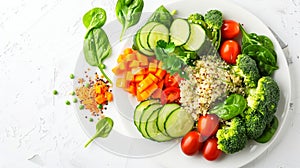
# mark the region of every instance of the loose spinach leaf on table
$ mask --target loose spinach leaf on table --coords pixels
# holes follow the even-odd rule
[[[112,119],[108,117],[104,117],[103,119],[99,120],[97,124],[96,125],[96,132],[94,136],[85,144],[85,148],[86,147],[94,140],[99,137],[106,138],[109,134],[111,131],[113,127],[113,123],[114,124]]]
[[[84,25],[87,29],[86,38],[90,30],[92,30],[94,28],[100,28],[105,24],[106,20],[106,13],[104,9],[96,7],[88,11],[83,17],[83,23]]]
[[[240,114],[245,110],[247,106],[247,102],[244,97],[238,94],[231,94],[224,102],[219,104],[210,110],[209,111],[210,114],[216,114],[216,115],[224,120],[228,120],[231,119]]]
[[[142,0],[118,0],[116,5],[115,10],[117,18],[122,25],[123,26],[120,38],[121,41],[124,35],[126,30],[130,27],[136,24],[137,24],[140,19],[141,15],[144,5],[144,1]]]
[[[98,66],[99,69],[104,77],[111,83],[113,83],[112,82],[109,77],[105,74],[104,70],[105,66],[102,61],[109,56],[110,56],[111,52],[111,46],[108,38],[105,32],[102,28],[93,28],[87,35],[87,36],[84,40],[83,50],[84,52],[85,59],[89,65],[94,66]]]

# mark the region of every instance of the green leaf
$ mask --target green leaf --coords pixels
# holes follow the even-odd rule
[[[173,21],[173,17],[169,11],[162,5],[160,7],[155,10],[153,14],[152,14],[148,20],[148,22],[158,22],[163,24],[167,27],[169,28],[171,24]]]
[[[83,23],[87,30],[86,37],[90,31],[94,28],[100,28],[105,24],[106,20],[106,13],[104,9],[100,8],[94,8],[90,10],[83,16]]]
[[[106,117],[98,121],[98,123],[96,125],[96,132],[94,136],[85,144],[85,147],[87,147],[91,142],[97,138],[101,137],[102,138],[106,138],[109,134],[111,131],[113,127],[113,123],[114,124],[112,119],[108,117]]]

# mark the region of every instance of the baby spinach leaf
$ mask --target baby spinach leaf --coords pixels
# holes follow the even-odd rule
[[[122,38],[124,35],[126,30],[130,27],[136,24],[137,24],[140,19],[141,15],[144,5],[144,1],[142,0],[118,0],[115,9],[117,18],[119,21],[123,26],[122,32],[121,33],[120,40],[122,40]]]
[[[155,10],[153,14],[152,14],[148,20],[148,22],[158,22],[164,24],[165,26],[169,28],[171,24],[173,21],[173,17],[169,11],[162,5],[160,7]]]
[[[92,138],[85,144],[85,148],[86,147],[94,140],[99,137],[106,138],[109,134],[111,131],[113,127],[113,123],[114,124],[112,119],[108,117],[106,117],[98,121],[98,123],[96,125],[96,132]]]
[[[216,114],[216,115],[224,120],[228,120],[231,119],[240,114],[245,110],[247,106],[247,102],[244,97],[238,94],[231,94],[224,102],[216,106],[209,111],[210,114]]]
[[[92,30],[94,28],[100,28],[105,24],[106,20],[106,13],[104,9],[100,8],[94,8],[90,10],[83,16],[83,23],[84,25],[87,29],[86,38],[90,30]]]
[[[85,37],[83,48],[85,59],[89,65],[94,66],[98,66],[99,69],[104,77],[111,83],[113,82],[109,79],[109,78],[105,73],[103,69],[105,68],[105,65],[103,64],[103,60],[109,56],[110,56],[111,52],[111,46],[108,38],[105,32],[102,28],[93,28],[87,35],[86,39]]]

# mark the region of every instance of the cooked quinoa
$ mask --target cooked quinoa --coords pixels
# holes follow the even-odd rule
[[[242,85],[242,79],[230,72],[230,66],[216,56],[206,56],[199,60],[195,63],[195,67],[189,67],[185,70],[189,73],[189,79],[182,80],[180,84],[180,93],[181,97],[180,102],[183,108],[189,112],[196,121],[201,113],[205,115],[209,109],[213,107],[217,103],[225,98],[230,93],[235,93],[244,94],[244,88]]]

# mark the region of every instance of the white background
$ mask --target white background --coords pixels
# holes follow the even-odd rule
[[[115,19],[114,9],[116,0],[18,0],[8,1],[0,0],[0,7],[0,168],[11,168],[15,167],[30,168],[46,167],[53,168],[67,167],[65,168],[103,167],[107,168],[114,167],[149,167],[150,164],[140,159],[130,159],[119,157],[104,151],[93,143],[89,148],[82,148],[88,138],[82,130],[74,113],[74,108],[65,105],[65,100],[70,98],[69,93],[72,89],[72,82],[69,78],[69,74],[73,73],[76,61],[81,49],[85,29],[81,21],[84,13],[93,7],[99,6],[106,10],[108,21]],[[290,118],[286,131],[273,148],[268,150],[257,159],[244,167],[292,167],[300,167],[300,162],[297,156],[300,149],[300,92],[299,88],[300,72],[300,0],[231,0],[254,14],[275,31],[288,45],[289,56],[287,55],[290,64],[289,67],[292,79],[292,95],[289,113]],[[174,2],[165,0],[145,0],[144,12],[152,11],[160,5]],[[61,93],[57,96],[53,96],[52,89],[56,89]]]

